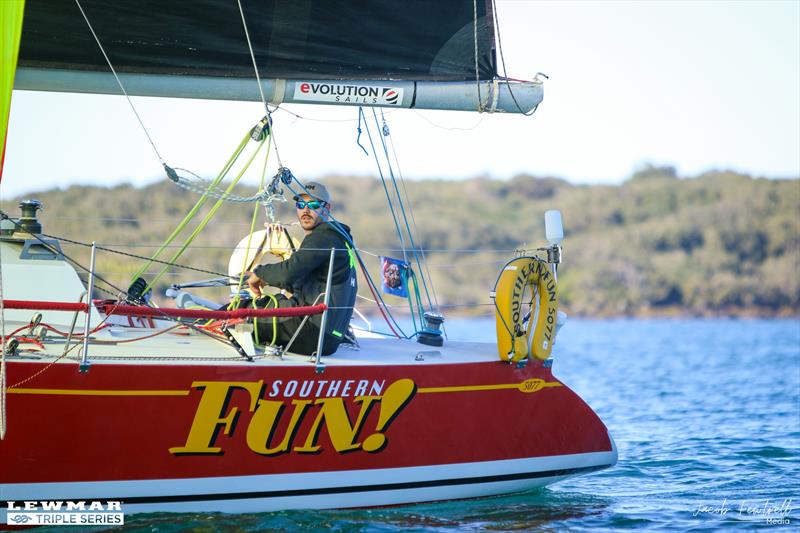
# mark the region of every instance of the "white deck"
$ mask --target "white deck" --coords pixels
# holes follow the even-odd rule
[[[162,331],[163,328],[133,328],[113,326],[92,335],[89,345],[89,360],[92,364],[113,363],[132,364],[234,364],[268,366],[279,365],[311,365],[315,361],[311,356],[289,353],[279,356],[256,353],[252,362],[248,361],[229,345],[196,332],[183,329],[181,333],[168,332],[157,336],[140,340],[134,340]],[[359,349],[343,344],[334,355],[322,357],[322,363],[330,366],[369,365],[424,365],[450,363],[473,363],[499,360],[496,345],[489,343],[450,341],[445,340],[444,347],[432,347],[414,341],[394,338],[367,332],[357,332]],[[44,339],[45,351],[34,349],[33,345],[23,343],[20,347],[18,356],[7,356],[7,361],[23,360],[48,362],[60,356],[64,350],[65,338],[51,334]],[[74,363],[81,359],[82,346],[78,346],[60,361]],[[6,334],[26,323],[6,321]],[[71,345],[83,343],[78,339],[72,339]]]

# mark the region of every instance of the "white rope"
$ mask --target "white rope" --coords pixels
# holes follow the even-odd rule
[[[479,75],[478,54],[477,20],[478,22],[477,11],[477,0],[473,0],[473,27],[474,49],[474,59],[478,106],[478,111],[483,114],[484,108],[481,98],[481,92]]]
[[[491,100],[491,104],[489,109],[489,113],[495,113],[499,99],[499,82],[496,77],[492,82],[490,89],[490,94],[489,99]]]
[[[262,102],[264,106],[266,114],[269,118],[270,142],[275,151],[276,157],[279,167],[283,167],[283,165],[279,153],[272,125],[271,115],[272,113],[269,108],[264,94],[255,56],[241,2],[241,0],[237,0],[239,10],[243,25],[247,43],[253,66]]]
[[[484,114],[479,114],[476,122],[472,126],[460,127],[456,127],[444,126],[435,122],[431,120],[422,113],[415,109],[410,110],[415,113],[418,117],[422,119],[432,126],[442,130],[455,131],[470,131],[474,130],[480,126],[484,119]]]
[[[125,89],[110,60],[81,5],[79,0],[75,0],[76,3],[96,42],[118,84],[141,126],[159,160],[163,165],[165,162],[156,147],[148,131]]]
[[[243,11],[242,5],[240,0],[237,0],[238,7],[239,9],[250,54],[261,98],[263,104],[267,115],[272,114],[267,105],[256,62],[254,55],[254,51],[251,42],[248,29]]]
[[[510,95],[519,113],[525,116],[531,116],[536,112],[538,105],[526,113],[517,101],[510,82],[504,58],[501,34],[499,23],[499,18],[497,10],[497,2],[492,3],[493,13],[493,18],[497,48],[500,56],[503,72],[504,80]],[[545,78],[549,78],[546,75],[542,74]],[[495,84],[499,81],[495,79]],[[538,73],[536,78],[538,78]]]

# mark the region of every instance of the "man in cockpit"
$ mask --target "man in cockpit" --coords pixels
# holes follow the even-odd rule
[[[261,287],[268,285],[282,289],[282,294],[276,296],[278,308],[308,306],[323,302],[326,285],[331,249],[335,248],[331,293],[321,356],[335,352],[347,331],[354,307],[357,290],[356,260],[351,244],[350,228],[331,219],[330,214],[332,207],[330,193],[321,183],[307,182],[304,193],[294,196],[296,211],[300,225],[305,230],[306,235],[299,248],[285,261],[257,266],[247,277],[247,284],[256,299],[256,306],[269,308],[273,305],[271,296],[262,296]],[[304,317],[285,317],[274,320],[269,317],[255,320],[256,338],[260,344],[269,344],[275,338],[274,344],[285,347],[300,326]],[[309,317],[289,349],[293,353],[309,354],[316,353],[322,314]]]

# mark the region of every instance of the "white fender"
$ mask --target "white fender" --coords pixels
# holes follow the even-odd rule
[[[233,279],[243,272],[251,272],[258,264],[273,263],[288,259],[299,246],[299,242],[290,235],[286,227],[279,224],[273,224],[262,230],[257,231],[241,239],[230,258],[228,268],[228,273]],[[237,287],[233,286],[232,293],[238,292]]]

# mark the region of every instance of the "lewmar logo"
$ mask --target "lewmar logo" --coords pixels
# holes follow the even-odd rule
[[[302,101],[328,103],[396,106],[402,104],[403,89],[396,87],[365,86],[350,84],[328,83],[300,82],[295,86],[294,100]]]
[[[5,522],[9,525],[26,526],[45,525],[70,526],[124,525],[124,514],[122,510],[122,502],[117,501],[8,501],[6,511],[7,517]]]

